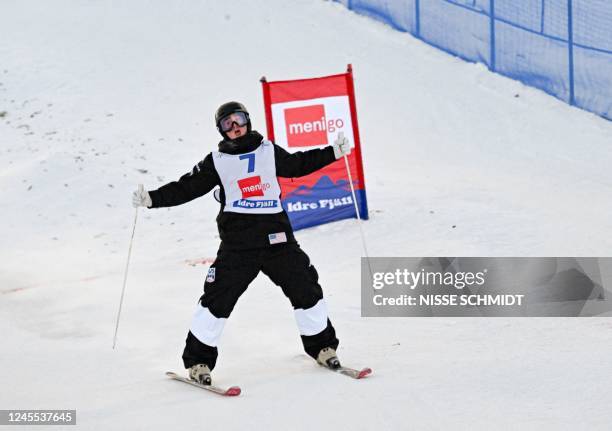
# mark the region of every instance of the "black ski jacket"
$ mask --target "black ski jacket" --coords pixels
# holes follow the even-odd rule
[[[270,247],[269,234],[285,232],[288,244],[296,242],[286,211],[273,214],[244,214],[224,211],[225,203],[225,195],[220,178],[215,168],[211,152],[195,166],[192,171],[184,175],[177,181],[171,182],[153,191],[149,191],[152,202],[151,208],[169,207],[182,204],[204,195],[220,185],[221,208],[216,219],[221,240],[221,249],[248,249]],[[336,161],[331,145],[325,148],[293,153],[288,152],[274,143],[274,156],[277,177],[289,178],[305,176]],[[220,141],[218,151],[230,154],[241,154],[253,151],[261,144],[263,138],[257,131],[251,131],[246,135],[232,141]]]

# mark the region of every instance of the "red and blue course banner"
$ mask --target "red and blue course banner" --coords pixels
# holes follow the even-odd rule
[[[268,82],[262,79],[268,138],[290,152],[300,151],[326,146],[332,144],[340,131],[349,139],[353,148],[348,160],[361,219],[368,219],[367,204],[356,109],[352,71],[350,64],[346,73],[318,78]],[[282,192],[282,203],[295,230],[357,216],[348,177],[345,161],[340,159],[315,173],[299,178],[279,178]]]

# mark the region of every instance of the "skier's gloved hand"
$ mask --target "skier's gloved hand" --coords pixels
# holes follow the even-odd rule
[[[143,184],[140,184],[137,191],[134,191],[132,197],[132,204],[134,208],[136,208],[141,206],[150,208],[152,205],[152,201],[148,192],[144,190]]]
[[[344,156],[350,154],[351,148],[349,140],[345,137],[343,132],[339,132],[337,137],[333,144],[334,155],[337,160]]]

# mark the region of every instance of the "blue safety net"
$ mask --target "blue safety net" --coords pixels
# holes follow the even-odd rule
[[[484,63],[491,70],[545,91],[569,103],[612,120],[612,0],[339,0],[348,8],[386,23],[401,31],[407,32],[433,46],[469,61]]]

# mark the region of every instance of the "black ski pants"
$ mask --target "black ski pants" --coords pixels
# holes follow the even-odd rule
[[[204,294],[200,297],[199,305],[207,310],[208,319],[214,327],[216,319],[228,318],[238,300],[261,270],[280,288],[298,313],[318,308],[323,297],[322,289],[318,282],[318,274],[305,252],[295,243],[283,243],[260,249],[246,250],[228,250],[220,249],[214,262],[210,267],[204,287]],[[218,352],[216,345],[209,345],[197,336],[198,332],[192,327],[187,336],[185,349],[182,356],[185,368],[202,362],[213,369],[216,363]],[[330,320],[327,317],[327,325],[317,334],[301,335],[302,343],[307,354],[316,359],[320,350],[325,347],[337,348],[339,343]],[[318,319],[322,317],[319,312]]]

